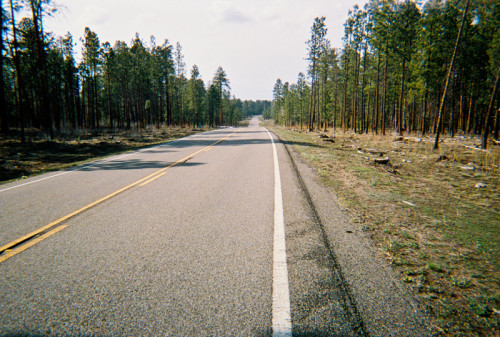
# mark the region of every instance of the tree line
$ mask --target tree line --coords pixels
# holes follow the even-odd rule
[[[62,37],[44,31],[44,17],[58,13],[50,0],[0,0],[0,82],[0,130],[7,135],[12,128],[19,129],[23,142],[26,128],[40,129],[50,137],[64,130],[98,130],[103,128],[122,129],[168,126],[234,125],[244,117],[261,113],[271,105],[268,101],[243,101],[231,95],[230,81],[224,69],[220,66],[214,74],[212,80],[205,84],[196,64],[187,72],[181,43],[171,44],[168,40],[158,43],[153,35],[146,43],[137,33],[130,43],[116,41],[113,46],[108,42],[102,43],[96,33],[89,28],[85,28],[80,61],[76,61],[74,37],[69,33]]]
[[[447,132],[453,136],[459,133],[466,134],[484,135],[483,146],[487,145],[486,138],[491,132],[497,140],[500,124],[498,93],[500,66],[500,14],[498,2],[493,0],[429,0],[425,2],[410,0],[371,0],[362,8],[356,5],[349,12],[345,25],[342,48],[334,48],[326,37],[327,29],[324,17],[316,18],[311,29],[311,38],[307,41],[308,63],[307,75],[300,72],[296,83],[283,83],[279,78],[274,85],[272,110],[265,116],[285,125],[299,125],[310,130],[331,127],[363,133],[373,132],[385,134],[389,129],[404,133],[437,134]]]

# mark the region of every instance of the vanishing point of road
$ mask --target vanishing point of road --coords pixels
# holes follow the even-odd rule
[[[6,184],[0,186],[0,336],[292,336],[429,336],[428,321],[400,281],[378,256],[366,235],[351,224],[333,195],[318,182],[315,172],[305,165],[294,152],[259,124],[255,117],[247,128],[227,128],[201,133],[143,150],[114,156],[66,171],[54,172]]]

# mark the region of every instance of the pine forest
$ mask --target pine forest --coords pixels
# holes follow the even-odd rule
[[[49,15],[58,15],[57,7],[49,0],[1,0],[1,34],[0,82],[1,132],[7,135],[11,129],[19,130],[20,137],[24,143],[26,129],[40,130],[50,138],[58,134],[81,130],[100,131],[98,130],[135,129],[140,130],[150,126],[200,126],[234,125],[247,116],[259,114],[271,104],[267,101],[242,101],[231,95],[230,80],[223,67],[218,67],[208,84],[202,80],[199,68],[195,65],[187,70],[180,42],[172,44],[167,40],[159,43],[153,35],[146,42],[137,34],[130,43],[118,40],[113,44],[100,41],[99,37],[91,28],[86,28],[82,40],[81,61],[75,60],[75,41],[71,34],[60,37],[44,30],[44,19]]]
[[[267,116],[284,125],[313,129],[339,128],[360,133],[378,133],[385,134],[393,130],[399,133],[433,134],[438,139],[440,133],[483,136],[483,148],[487,145],[487,137],[491,132],[497,140],[500,123],[497,97],[500,66],[500,15],[497,1],[488,0],[444,0],[419,1],[371,0],[363,9],[356,5],[350,12],[344,26],[343,48],[332,46],[327,37],[326,17],[316,18],[311,28],[310,39],[306,42],[308,66],[307,73],[300,73],[296,83],[283,83],[279,78],[274,85],[273,108]]]

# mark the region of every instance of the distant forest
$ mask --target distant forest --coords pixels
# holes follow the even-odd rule
[[[222,66],[217,69],[211,81],[205,85],[195,64],[187,75],[180,42],[173,45],[166,40],[158,45],[153,35],[146,44],[137,34],[130,44],[122,41],[101,43],[97,34],[87,27],[82,41],[81,62],[76,62],[73,36],[69,33],[62,38],[44,31],[44,17],[49,14],[57,16],[57,11],[50,0],[0,0],[1,17],[0,28],[0,127],[3,135],[15,128],[24,142],[26,128],[39,129],[49,136],[65,131],[84,130],[145,128],[149,126],[200,126],[233,125],[245,117],[261,113],[272,104],[268,101],[242,101],[231,96],[229,79]],[[21,13],[27,16],[18,18]]]
[[[500,124],[498,93],[500,66],[500,3],[496,0],[437,0],[421,1],[371,0],[364,8],[354,7],[348,14],[342,48],[334,48],[326,37],[327,30],[324,17],[316,18],[311,29],[311,38],[307,42],[308,61],[309,65],[307,75],[300,72],[296,83],[284,83],[279,79],[275,83],[273,107],[265,116],[285,125],[305,127],[311,130],[331,127],[363,133],[373,132],[385,134],[388,130],[405,133],[436,134],[436,148],[439,134],[445,131],[451,135],[483,135],[483,148],[487,143],[487,136],[492,134],[497,140]]]

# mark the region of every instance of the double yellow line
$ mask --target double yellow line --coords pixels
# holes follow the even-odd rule
[[[229,138],[239,131],[235,131],[229,135],[200,150],[197,151],[170,165],[151,174],[104,197],[81,208],[54,221],[36,230],[13,241],[1,247],[0,248],[0,263],[14,256],[62,230],[69,226],[67,224],[52,228],[75,216],[86,211],[91,208],[124,192],[136,186],[144,186],[159,178],[164,175],[169,168],[186,162],[198,154],[209,150],[221,142]]]

